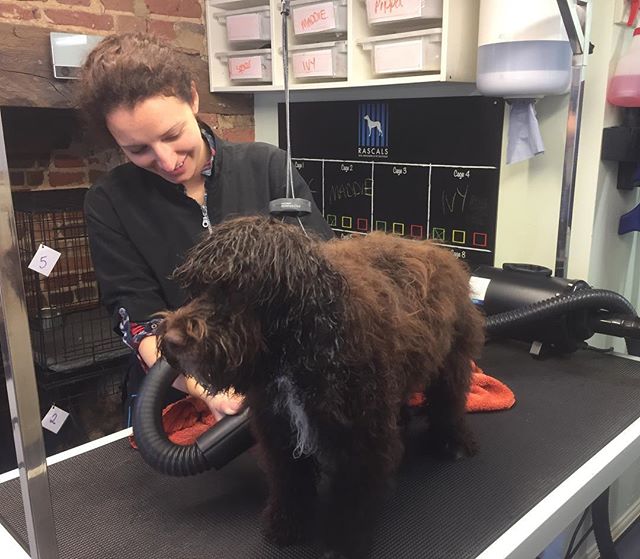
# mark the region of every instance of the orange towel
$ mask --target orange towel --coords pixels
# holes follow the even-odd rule
[[[190,396],[166,406],[163,412],[163,427],[169,438],[174,444],[185,445],[193,444],[198,437],[216,423],[215,419],[206,404],[198,398]],[[473,368],[471,385],[466,407],[468,412],[494,411],[510,409],[514,404],[515,400],[513,392],[504,384],[496,379],[485,374],[476,364],[472,362]],[[425,401],[424,394],[418,392],[412,395],[409,401],[409,405],[414,406],[422,405]],[[131,436],[131,445],[136,448],[135,442]]]
[[[515,397],[512,391],[502,382],[492,377],[487,375],[472,361],[472,374],[470,390],[467,398],[466,409],[469,412],[496,411],[510,409],[515,403]],[[423,393],[417,392],[412,395],[408,402],[410,406],[421,406],[425,401],[425,397]]]

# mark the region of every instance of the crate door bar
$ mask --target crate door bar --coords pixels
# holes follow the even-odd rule
[[[35,376],[20,259],[2,125],[2,113],[0,109],[0,347],[2,351],[13,430],[28,537],[30,557],[40,559],[58,559],[58,553],[40,416],[39,401]]]

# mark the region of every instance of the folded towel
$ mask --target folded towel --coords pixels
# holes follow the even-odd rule
[[[471,412],[496,411],[509,409],[515,404],[515,397],[512,391],[502,382],[486,374],[472,361],[472,373],[470,390],[467,398],[466,407],[466,411]],[[417,392],[412,395],[408,402],[410,406],[419,406],[425,403],[425,397],[423,393]]]
[[[217,422],[208,407],[201,399],[192,396],[188,396],[167,406],[163,411],[163,427],[168,436],[169,440],[178,445],[189,445],[194,443],[198,437]],[[471,385],[467,400],[466,408],[468,412],[476,412],[506,410],[514,406],[515,400],[513,392],[504,384],[496,379],[485,374],[476,364],[472,363],[473,368],[472,373]],[[418,392],[412,395],[408,402],[410,406],[420,406],[426,401],[423,393]],[[136,448],[135,442],[131,436],[131,445]]]

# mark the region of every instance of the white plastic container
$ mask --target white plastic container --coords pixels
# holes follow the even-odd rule
[[[256,49],[255,50],[219,52],[216,56],[227,63],[228,67],[229,79],[236,83],[271,83],[272,77],[271,50]]]
[[[225,23],[227,30],[227,38],[230,46],[260,46],[270,42],[271,36],[269,6],[227,12],[219,18]]]
[[[298,36],[302,36],[314,34],[342,34],[346,33],[347,27],[347,9],[346,0],[334,0],[319,2],[316,0],[313,1],[303,0],[301,1],[291,2],[291,9],[294,33]]]
[[[294,77],[298,79],[343,79],[347,77],[347,49],[345,41],[337,41],[294,47],[290,47],[292,72]]]
[[[378,75],[386,75],[441,71],[442,32],[441,28],[430,29],[386,35],[377,37],[372,37],[360,43],[363,49],[371,51],[373,72]]]
[[[482,94],[509,97],[531,97],[565,93],[570,89],[571,77],[572,51],[556,0],[480,0],[479,31],[477,70],[477,87]]]
[[[442,19],[443,15],[443,4],[442,0],[365,0],[366,4],[367,18],[370,25],[386,24],[395,22],[436,19]]]
[[[610,81],[607,93],[607,100],[612,104],[624,107],[640,107],[640,27],[634,30],[633,37],[630,47],[622,56],[617,63],[615,72]]]

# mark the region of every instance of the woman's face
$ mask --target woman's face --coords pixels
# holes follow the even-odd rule
[[[108,113],[105,120],[108,129],[131,162],[137,166],[150,171],[173,183],[186,183],[195,178],[199,178],[201,170],[207,162],[209,155],[207,147],[202,137],[195,117],[198,109],[198,95],[194,88],[192,102],[188,103],[175,96],[154,96],[141,101],[132,108],[120,106]]]

